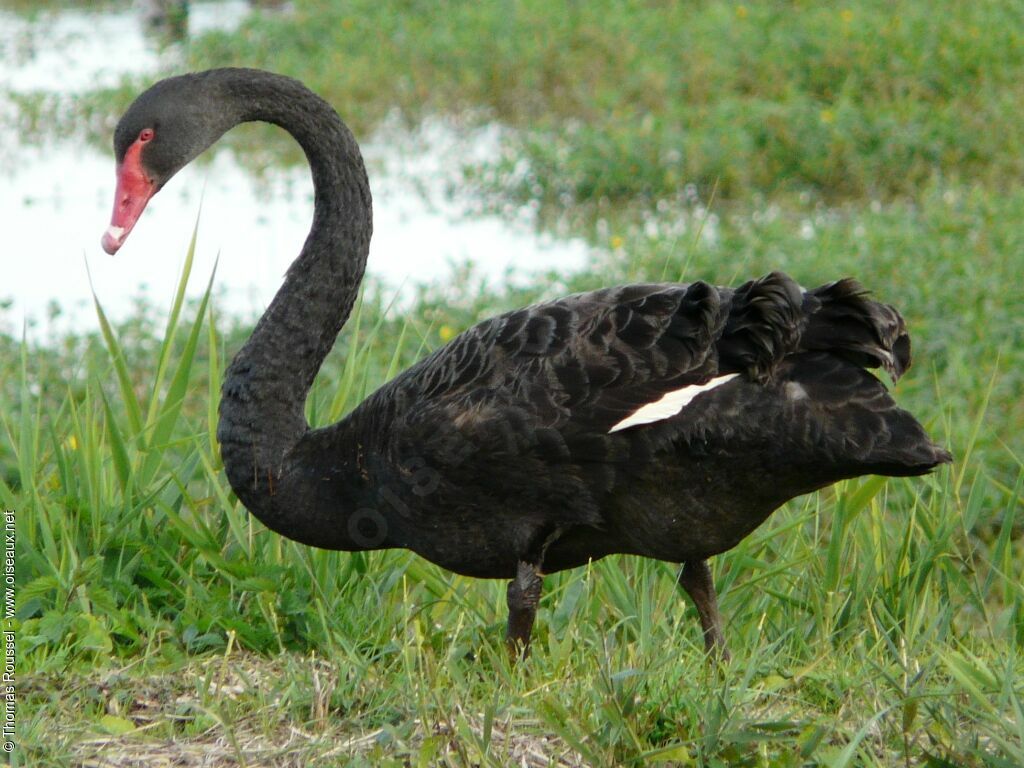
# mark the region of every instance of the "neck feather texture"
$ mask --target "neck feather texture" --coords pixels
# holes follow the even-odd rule
[[[289,454],[309,429],[304,413],[305,400],[315,376],[353,306],[364,271],[372,229],[371,196],[362,157],[353,136],[330,105],[293,79],[252,70],[221,70],[223,110],[236,122],[261,121],[275,124],[290,132],[302,147],[311,166],[315,195],[313,224],[301,252],[288,271],[286,279],[250,337],[227,370],[222,389],[218,435],[227,477],[243,504],[272,529],[301,540],[290,527],[313,528],[324,521],[290,519],[287,515],[302,515],[301,510],[284,511],[288,499],[274,500]]]

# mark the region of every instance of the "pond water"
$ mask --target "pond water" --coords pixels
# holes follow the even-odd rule
[[[216,150],[211,163],[184,169],[152,200],[138,227],[115,258],[102,253],[98,241],[109,220],[114,184],[112,156],[89,147],[71,130],[60,140],[24,141],[5,119],[0,119],[0,136],[5,173],[0,179],[0,216],[6,225],[0,299],[12,302],[0,318],[8,333],[29,324],[31,333],[59,333],[62,329],[88,330],[96,327],[89,282],[110,317],[125,317],[142,289],[159,307],[169,302],[198,216],[199,232],[191,292],[200,293],[217,262],[216,285],[225,291],[218,309],[245,315],[257,314],[268,304],[288,264],[300,248],[312,217],[312,187],[306,167],[271,170],[258,180],[242,168],[230,150]],[[508,218],[471,212],[473,200],[447,194],[464,162],[496,154],[501,134],[496,126],[467,133],[445,119],[434,119],[409,132],[393,121],[362,141],[374,196],[375,230],[368,271],[396,292],[407,293],[413,283],[444,280],[467,259],[495,284],[540,270],[578,268],[588,253],[582,240],[560,240],[537,234],[533,209],[522,209]],[[60,10],[24,17],[0,9],[0,118],[15,109],[10,94],[47,91],[70,95],[87,88],[114,83],[123,73],[154,72],[174,62],[174,48],[159,52],[148,40],[136,11],[116,10]],[[189,31],[234,26],[250,11],[248,2],[190,3]],[[63,310],[55,325],[43,322],[52,304]]]

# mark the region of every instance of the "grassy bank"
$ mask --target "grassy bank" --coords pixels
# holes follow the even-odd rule
[[[697,279],[730,284],[779,267],[809,286],[851,273],[905,313],[918,362],[894,390],[956,456],[956,464],[925,480],[856,480],[795,501],[714,565],[734,659],[719,669],[704,662],[695,611],[676,591],[666,564],[617,557],[547,579],[530,662],[512,670],[503,651],[504,584],[457,578],[405,552],[348,555],[310,550],[274,536],[253,521],[229,491],[212,437],[221,371],[249,328],[216,312],[216,299],[187,304],[179,292],[118,326],[42,349],[0,336],[0,502],[18,512],[20,740],[24,765],[222,764],[227,765],[1016,765],[1024,763],[1024,634],[1020,500],[1024,484],[1024,324],[1019,299],[1024,253],[1020,103],[1022,19],[1001,4],[787,5],[451,4],[442,15],[413,2],[387,8],[357,1],[329,8],[298,0],[293,14],[257,16],[236,33],[208,35],[191,45],[193,65],[250,64],[289,72],[323,93],[364,133],[396,106],[412,121],[425,112],[461,111],[508,126],[504,159],[465,171],[485,207],[540,202],[546,227],[585,237],[594,247],[593,264],[581,274],[548,276],[516,290],[483,286],[469,274],[456,285],[424,287],[407,313],[388,312],[389,294],[370,287],[317,383],[307,411],[314,424],[334,421],[390,376],[477,319],[540,298],[627,280]],[[103,130],[131,89],[84,98],[74,108]],[[236,148],[267,140],[255,164],[290,158],[295,148],[263,131],[235,136]]]
[[[373,766],[391,760],[507,763],[511,756],[537,753],[573,764],[656,763],[660,760],[760,764],[807,760],[888,763],[929,752],[963,764],[982,764],[988,755],[1019,755],[1021,601],[1018,509],[1022,478],[1020,460],[1009,448],[1019,421],[1019,337],[1012,336],[1012,260],[1000,261],[1009,232],[995,231],[984,277],[965,267],[959,255],[982,221],[1013,220],[1021,199],[995,209],[939,195],[914,216],[895,210],[831,216],[808,238],[804,217],[727,215],[712,223],[698,210],[675,213],[662,224],[622,228],[599,270],[528,292],[534,297],[612,279],[708,274],[726,281],[777,262],[802,278],[819,273],[826,250],[909,311],[923,362],[899,386],[899,395],[957,452],[957,466],[925,481],[860,481],[795,502],[715,566],[736,659],[722,674],[706,669],[695,616],[675,590],[669,566],[619,557],[548,580],[538,626],[538,651],[525,669],[509,670],[502,654],[503,585],[454,577],[406,553],[351,555],[311,551],[266,533],[229,495],[210,436],[221,367],[246,331],[217,320],[209,307],[184,307],[171,331],[140,321],[58,352],[29,350],[24,370],[7,369],[3,426],[12,446],[3,503],[19,510],[22,664],[31,671],[30,706],[36,713],[24,734],[36,759],[61,762],[105,753],[139,758],[169,749],[187,757],[215,748],[237,763],[299,765],[325,754],[343,764],[353,753]],[[498,296],[465,285],[462,297],[427,291],[407,318],[388,318],[383,302],[368,297],[320,380],[309,408],[314,422],[330,422],[392,373],[483,313],[528,300],[530,295]],[[912,262],[896,257],[943,221],[951,242],[936,241]],[[656,229],[687,222],[676,241]],[[625,262],[617,248],[643,256]]]
[[[328,97],[357,128],[369,127],[397,106],[414,116],[426,110],[483,109],[488,116],[523,128],[510,142],[509,165],[528,163],[532,173],[523,194],[580,199],[671,195],[686,181],[734,198],[758,191],[808,190],[827,198],[915,195],[920,186],[936,177],[1011,186],[1022,176],[1024,136],[1016,107],[1024,98],[1024,15],[1004,3],[867,2],[844,7],[822,2],[736,4],[731,2],[666,3],[449,3],[441,13],[413,2],[390,6],[362,0],[333,4],[298,0],[292,16],[265,15],[247,22],[239,33],[208,35],[191,49],[190,64],[198,66],[249,64],[294,74]]]

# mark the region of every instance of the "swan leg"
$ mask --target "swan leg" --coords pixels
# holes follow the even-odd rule
[[[521,561],[518,565],[516,578],[509,582],[507,589],[507,601],[509,613],[506,636],[506,644],[513,660],[528,657],[531,634],[541,593],[543,579],[536,565]]]
[[[684,562],[678,577],[678,584],[684,589],[696,606],[702,627],[706,651],[711,655],[718,655],[724,662],[730,658],[722,629],[722,621],[717,602],[717,597],[710,568],[706,560],[689,560]]]

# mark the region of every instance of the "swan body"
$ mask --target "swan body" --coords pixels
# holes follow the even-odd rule
[[[307,545],[338,550],[407,548],[451,571],[476,577],[510,579],[508,641],[526,653],[543,575],[615,553],[640,555],[683,564],[679,581],[697,605],[708,649],[725,649],[707,558],[732,548],[787,500],[842,479],[866,474],[919,475],[951,459],[867,369],[880,366],[897,378],[910,364],[910,341],[898,311],[871,299],[849,278],[806,291],[779,272],[731,288],[695,283],[627,285],[569,296],[500,315],[472,327],[377,390],[338,424],[312,429],[302,411],[312,380],[351,310],[364,269],[372,230],[371,195],[358,145],[332,108],[295,80],[258,70],[220,69],[162,80],[138,97],[116,126],[114,145],[118,183],[113,216],[102,245],[111,254],[121,247],[149,199],[173,174],[239,122],[261,120],[281,125],[299,141],[312,165],[316,206],[310,234],[279,291],[224,377],[218,433],[227,478],[243,504],[272,530]]]

